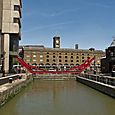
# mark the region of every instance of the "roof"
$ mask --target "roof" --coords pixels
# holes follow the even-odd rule
[[[44,45],[20,45],[20,47],[29,48],[44,48]]]
[[[65,48],[54,48],[40,47],[29,47],[25,46],[24,49],[27,50],[31,50],[29,49],[34,50],[41,50],[46,52],[50,52],[48,51],[53,52],[65,52],[68,53],[66,52],[70,53],[68,52],[72,53],[83,52],[85,53],[86,52],[93,52],[102,53],[106,53],[104,51],[100,50],[96,50],[92,51],[88,49],[79,49]]]
[[[110,46],[111,47],[115,47],[115,40],[114,38]]]

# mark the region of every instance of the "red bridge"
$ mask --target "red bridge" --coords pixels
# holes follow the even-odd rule
[[[88,67],[89,67],[91,63],[95,58],[94,56],[92,59],[88,58],[83,64],[76,66],[74,66],[70,68],[67,70],[59,71],[61,70],[51,71],[43,69],[40,68],[40,67],[28,65],[24,60],[21,60],[23,59],[17,56],[16,57],[17,61],[31,73],[34,74],[79,74],[83,71]]]

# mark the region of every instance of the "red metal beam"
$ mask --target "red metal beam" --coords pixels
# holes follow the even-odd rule
[[[35,74],[69,74],[67,73],[74,74],[79,74],[80,73],[89,66],[90,66],[91,62],[95,59],[94,57],[91,59],[88,58],[84,63],[78,66],[75,66],[69,69],[70,70],[58,71],[50,71],[42,69],[36,66],[32,66],[27,64],[25,61],[20,58],[21,57],[16,56],[17,61],[29,71],[30,73]]]

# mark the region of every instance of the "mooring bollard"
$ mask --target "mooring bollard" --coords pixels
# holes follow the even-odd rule
[[[13,79],[11,78],[9,78],[9,83],[12,83]]]
[[[20,75],[17,77],[20,79],[23,77]]]

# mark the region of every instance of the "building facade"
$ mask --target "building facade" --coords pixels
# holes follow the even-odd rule
[[[105,54],[106,53],[101,50],[95,50],[94,48],[86,49],[82,49],[74,48],[76,49],[60,48],[49,48],[45,47],[42,45],[24,45],[26,46],[22,46],[24,50],[24,59],[26,62],[27,63],[32,64],[36,64],[42,66],[40,65],[47,66],[72,66],[79,65],[83,63],[89,58],[93,58],[95,55],[95,64],[96,66],[100,66],[100,60]],[[94,62],[92,65],[93,66]],[[54,45],[54,42],[53,43]]]
[[[102,64],[101,69],[102,73],[112,73],[110,72],[115,71],[115,39],[114,39],[110,46],[106,49],[106,57],[101,59],[101,66]]]
[[[0,54],[3,56],[1,57],[0,55],[0,61],[3,58],[4,62],[4,68],[5,72],[9,72],[10,68],[12,67],[13,61],[13,57],[18,54],[19,40],[21,39],[21,35],[20,31],[21,27],[21,20],[20,22],[21,15],[21,11],[22,5],[21,0],[0,0]],[[0,62],[1,63],[2,63],[1,61]]]

